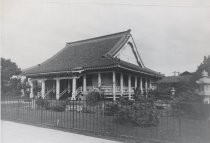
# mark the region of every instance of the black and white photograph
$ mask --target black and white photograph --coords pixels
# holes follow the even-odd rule
[[[210,0],[0,0],[0,19],[1,87],[1,111],[0,137],[1,143],[210,143]]]

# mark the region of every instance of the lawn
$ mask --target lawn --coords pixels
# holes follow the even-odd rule
[[[34,124],[43,124],[63,128],[71,130],[75,129],[86,132],[90,132],[98,135],[112,137],[123,137],[135,139],[157,140],[161,141],[178,142],[182,141],[187,143],[208,142],[210,139],[210,121],[194,120],[185,118],[181,118],[174,116],[169,115],[165,110],[164,114],[160,114],[160,121],[157,127],[141,127],[132,125],[127,123],[122,125],[118,123],[114,120],[114,116],[106,116],[100,113],[85,113],[71,110],[69,111],[58,112],[50,110],[32,109],[31,106],[31,102],[14,102],[2,102],[1,111],[2,119],[9,120],[22,121]],[[88,108],[93,111],[97,109],[95,108]]]

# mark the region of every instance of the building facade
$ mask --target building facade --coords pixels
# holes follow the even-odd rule
[[[65,48],[58,52],[57,54],[40,64],[24,70],[22,74],[26,76],[30,84],[31,88],[30,97],[42,96],[44,98],[55,99],[60,100],[70,98],[73,100],[86,97],[84,96],[90,92],[99,90],[102,91],[107,99],[115,100],[121,96],[124,96],[131,99],[135,88],[141,90],[142,94],[147,94],[148,90],[152,88],[152,83],[163,76],[159,73],[154,71],[146,67],[143,63],[138,50],[129,29],[126,31],[94,38],[68,43],[67,43]],[[41,91],[37,93],[33,91],[39,84]]]

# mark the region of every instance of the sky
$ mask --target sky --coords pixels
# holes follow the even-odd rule
[[[187,71],[193,72],[202,61],[204,56],[210,55],[210,0],[2,0],[1,3],[1,57],[8,58],[15,62],[22,69],[30,67],[41,63],[55,54],[60,50],[65,47],[66,42],[70,42],[123,31],[131,28],[131,33],[139,50],[140,54],[145,66],[152,69],[167,75],[172,75],[174,71],[182,72]]]

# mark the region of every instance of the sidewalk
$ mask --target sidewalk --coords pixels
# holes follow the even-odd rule
[[[120,143],[116,141],[112,141],[104,139],[82,135],[72,133],[56,130],[28,125],[17,123],[6,121],[1,121],[1,143],[48,143]]]

